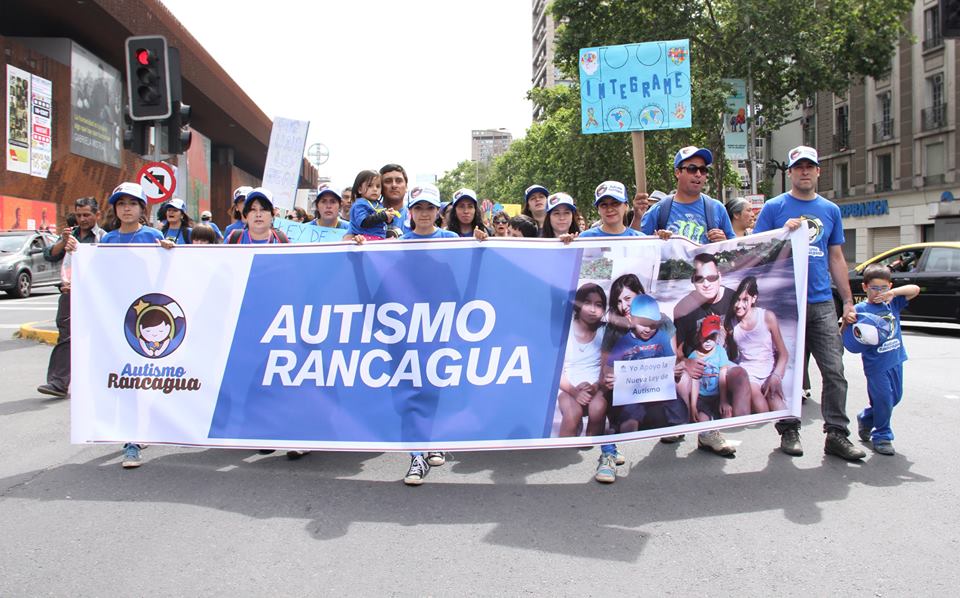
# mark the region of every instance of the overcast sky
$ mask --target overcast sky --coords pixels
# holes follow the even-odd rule
[[[310,120],[308,145],[320,141],[330,148],[330,159],[319,171],[340,186],[350,185],[358,171],[392,162],[402,163],[414,181],[417,174],[441,174],[470,156],[471,129],[506,127],[517,139],[531,122],[531,105],[524,97],[531,84],[531,3],[527,0],[427,0],[405,1],[347,0],[332,2],[267,1],[161,0],[268,116]]]

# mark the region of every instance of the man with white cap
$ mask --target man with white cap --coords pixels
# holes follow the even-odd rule
[[[843,319],[850,324],[857,320],[849,284],[847,267],[842,250],[844,239],[842,219],[838,206],[817,193],[816,188],[820,172],[818,153],[813,147],[799,146],[788,152],[788,174],[791,184],[790,190],[766,202],[757,219],[753,232],[758,233],[781,227],[795,230],[805,222],[809,233],[806,327],[806,349],[816,361],[823,379],[821,408],[826,436],[825,453],[849,460],[865,458],[865,452],[849,442],[849,419],[846,413],[847,383],[844,376],[841,339],[837,329],[837,316],[832,297],[831,277],[843,301]],[[799,432],[800,419],[791,418],[779,421],[776,426],[781,436],[781,451],[797,457],[803,453]]]
[[[233,197],[233,204],[231,210],[231,214],[235,221],[227,227],[223,232],[224,239],[228,238],[233,231],[239,229],[243,229],[245,223],[242,211],[246,198],[247,194],[254,190],[249,186],[240,186],[234,190]]]
[[[212,213],[208,210],[203,210],[200,215],[200,223],[211,227],[219,239],[221,240],[224,238],[224,234],[218,226],[212,219]]]
[[[677,192],[659,201],[644,214],[641,224],[641,231],[649,236],[655,234],[667,239],[672,235],[680,235],[700,244],[716,242],[736,237],[728,215],[722,203],[703,193],[713,158],[709,149],[687,146],[677,151],[674,162]]]

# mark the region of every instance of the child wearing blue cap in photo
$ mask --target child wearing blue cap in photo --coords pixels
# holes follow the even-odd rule
[[[600,224],[580,233],[580,238],[596,238],[622,236],[633,237],[642,236],[640,232],[625,225],[624,218],[627,212],[627,194],[625,186],[617,181],[605,181],[596,187],[594,204],[598,210],[600,217]]]
[[[889,268],[880,264],[871,264],[864,269],[862,286],[867,295],[866,300],[855,305],[856,319],[854,323],[845,322],[842,336],[845,348],[861,355],[864,372],[867,382],[869,405],[857,417],[859,438],[864,442],[871,442],[875,452],[882,455],[894,455],[895,451],[892,443],[894,436],[891,425],[892,410],[900,402],[903,392],[903,363],[907,360],[900,329],[900,314],[910,300],[919,295],[921,289],[916,285],[906,285],[892,288],[892,275]]]

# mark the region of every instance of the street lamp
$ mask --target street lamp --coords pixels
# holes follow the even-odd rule
[[[767,165],[768,172],[773,176],[774,172],[779,170],[781,174],[781,192],[787,192],[786,183],[786,176],[785,174],[788,169],[787,161],[780,162],[775,159],[769,159]]]

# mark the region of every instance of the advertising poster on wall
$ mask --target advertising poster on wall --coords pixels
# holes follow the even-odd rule
[[[70,151],[75,154],[119,167],[121,163],[121,131],[123,95],[120,72],[74,42],[71,55],[71,136]]]
[[[33,75],[32,79],[31,106],[32,110],[31,131],[30,173],[34,176],[46,178],[52,162],[52,82],[39,76]]]
[[[30,138],[29,134],[30,120],[29,104],[30,92],[30,73],[7,64],[7,96],[6,159],[6,167],[9,171],[30,174]]]
[[[724,83],[732,86],[733,91],[726,100],[726,110],[724,116],[724,136],[725,154],[728,159],[735,160],[748,160],[746,81],[742,79],[723,79]]]
[[[52,202],[25,199],[16,197],[0,195],[0,230],[45,230],[56,226],[56,204]]]

